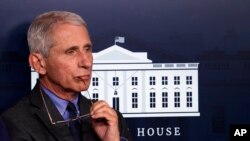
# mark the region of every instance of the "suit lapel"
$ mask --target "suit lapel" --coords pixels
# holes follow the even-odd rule
[[[45,107],[43,102],[42,97],[40,93],[40,88],[39,83],[38,83],[33,90],[31,96],[31,102],[33,106],[37,108],[34,108],[34,112],[42,122],[47,128],[50,133],[59,141],[73,141],[73,139],[69,129],[67,125],[66,124],[60,125],[52,125]],[[52,120],[55,121],[63,120],[63,119],[59,112],[52,102],[46,94],[43,94],[44,98],[45,101],[51,116]]]

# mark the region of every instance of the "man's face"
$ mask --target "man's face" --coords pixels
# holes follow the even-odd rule
[[[67,24],[60,24],[55,27],[53,31],[53,38],[55,42],[54,46],[50,50],[49,57],[45,58],[46,68],[46,73],[42,79],[46,86],[53,91],[57,93],[74,93],[82,91],[88,89],[91,78],[92,66],[93,61],[92,50],[92,44],[86,27],[82,26],[78,26]]]

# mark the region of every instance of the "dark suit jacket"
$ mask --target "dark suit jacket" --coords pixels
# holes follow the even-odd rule
[[[21,100],[14,106],[6,111],[2,115],[3,121],[4,121],[9,132],[12,140],[15,141],[25,140],[26,141],[73,141],[73,139],[69,129],[67,125],[52,125],[50,121],[41,97],[39,83],[38,83],[32,91],[31,94]],[[90,118],[85,118],[87,119],[81,120],[82,124],[82,137],[83,137],[82,141],[98,141],[100,140],[95,133],[92,127],[91,120]],[[63,119],[59,112],[47,95],[45,93],[44,97],[49,110],[53,120],[63,120]],[[90,105],[90,101],[83,96],[81,94],[79,97],[79,107],[81,115],[89,113]],[[131,138],[127,128],[124,120],[118,111],[120,135],[131,141]]]

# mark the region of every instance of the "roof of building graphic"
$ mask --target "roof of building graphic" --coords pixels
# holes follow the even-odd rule
[[[147,56],[147,52],[132,52],[122,47],[117,45],[113,45],[113,46],[107,48],[99,52],[95,53],[93,53],[94,59],[94,63],[152,63],[152,60],[148,59]]]

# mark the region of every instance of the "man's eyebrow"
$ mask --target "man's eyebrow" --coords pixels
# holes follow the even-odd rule
[[[76,46],[72,46],[68,48],[67,47],[66,51],[71,50],[76,50],[80,47]]]
[[[92,47],[93,46],[92,43],[88,43],[83,46],[85,47]]]
[[[74,46],[71,46],[65,50],[66,52],[70,50],[78,50],[80,47],[76,45],[72,45]],[[84,45],[83,48],[92,48],[92,44],[90,43],[88,43]]]

